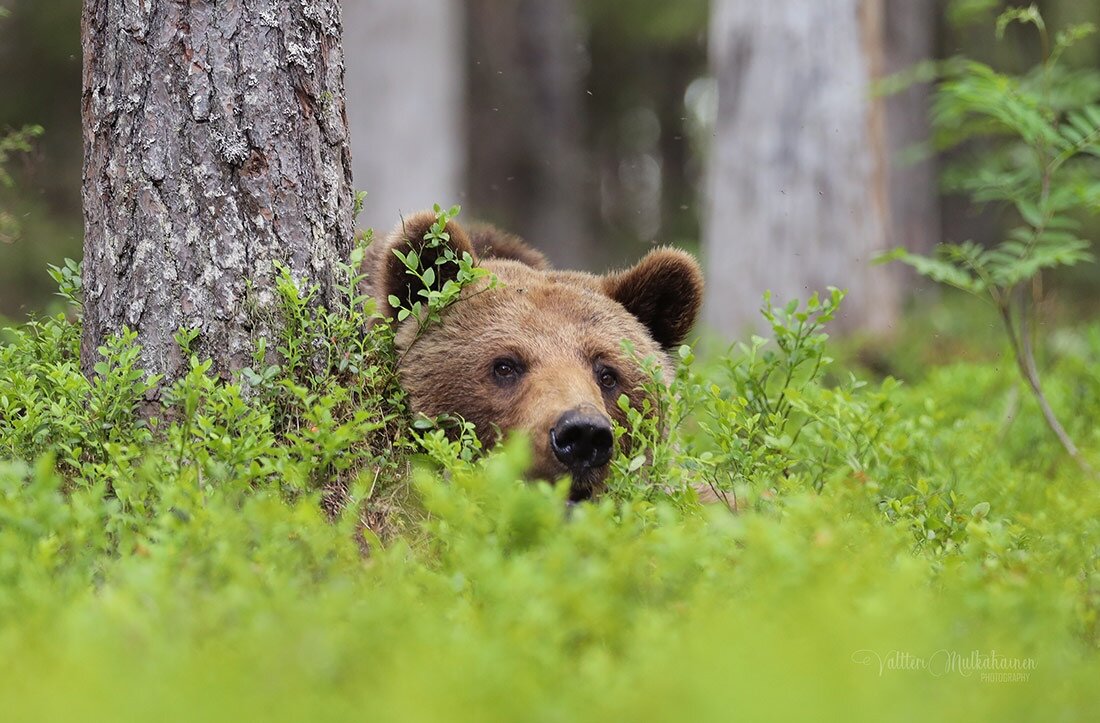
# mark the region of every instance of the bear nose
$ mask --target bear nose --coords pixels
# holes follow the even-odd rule
[[[613,437],[611,423],[605,416],[577,410],[572,410],[562,414],[550,432],[550,445],[557,459],[564,465],[572,470],[581,470],[601,467],[609,462],[613,446]]]

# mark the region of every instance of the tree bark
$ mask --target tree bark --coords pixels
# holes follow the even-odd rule
[[[257,337],[273,337],[276,328],[275,263],[284,263],[299,282],[319,285],[318,302],[329,305],[335,298],[335,264],[348,256],[353,235],[350,155],[344,101],[341,14],[338,0],[230,0],[211,2],[85,0],[82,24],[84,163],[83,188],[85,226],[83,367],[90,376],[100,344],[126,326],[137,331],[144,368],[172,380],[185,371],[186,362],[173,337],[181,327],[200,330],[192,349],[224,375],[249,364]]]
[[[595,192],[587,167],[583,142],[584,56],[580,23],[572,0],[519,0],[511,4],[488,0],[471,0],[467,3],[470,68],[469,137],[471,151],[468,196],[474,212],[523,236],[544,251],[554,265],[563,268],[591,269],[596,251],[590,237]]]
[[[345,3],[344,33],[349,83],[347,93],[354,161],[353,166],[356,187],[367,192],[359,225],[387,232],[402,217],[438,203],[445,207],[459,202],[465,167],[465,66],[463,54],[462,5],[456,0],[355,0]]]
[[[893,270],[869,265],[874,254],[885,247],[889,216],[886,158],[881,106],[869,93],[881,59],[881,0],[773,0],[763,3],[717,0],[712,5],[710,55],[719,90],[719,109],[708,177],[708,207],[704,234],[709,284],[704,318],[721,333],[736,334],[761,326],[758,309],[764,292],[770,289],[777,301],[802,298],[831,285],[850,291],[839,322],[841,328],[883,332],[893,324],[899,302]]]

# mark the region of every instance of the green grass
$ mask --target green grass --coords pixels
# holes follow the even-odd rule
[[[1062,455],[1006,357],[926,369],[917,383],[862,382],[826,358],[829,347],[818,325],[838,299],[769,312],[778,342],[699,360],[683,350],[684,367],[661,410],[672,431],[667,441],[640,415],[631,422],[650,459],[639,468],[630,453],[617,458],[609,497],[565,511],[563,489],[519,482],[528,453],[522,439],[480,456],[469,436],[413,429],[393,380],[388,331],[359,336],[361,313],[318,314],[297,303],[298,292],[284,283],[288,326],[305,344],[271,340],[285,352],[279,366],[256,365],[235,385],[214,380],[199,362],[172,390],[155,426],[134,421],[146,384],[127,335],[106,347],[100,380],[90,385],[78,370],[79,325],[59,315],[9,330],[0,349],[0,557],[0,706],[6,720],[758,720],[1086,720],[1100,706],[1100,497],[1097,486]],[[1100,326],[1063,329],[1048,371],[1049,394],[1094,462],[1100,446]],[[976,652],[1026,669],[1027,681],[991,682],[966,664]],[[740,513],[697,505],[689,486],[708,482],[737,495]]]

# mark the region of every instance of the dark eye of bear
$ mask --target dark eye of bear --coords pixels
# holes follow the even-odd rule
[[[597,367],[596,372],[597,381],[603,390],[612,390],[617,387],[619,382],[617,373],[612,369],[608,367]]]
[[[495,359],[492,366],[492,374],[494,379],[498,384],[505,385],[515,383],[522,374],[522,367],[518,361],[514,359],[505,357]]]

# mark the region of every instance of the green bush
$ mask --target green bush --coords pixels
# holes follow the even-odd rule
[[[262,348],[235,384],[218,380],[198,358],[145,422],[151,381],[135,367],[134,335],[126,332],[101,349],[96,381],[89,383],[79,372],[79,323],[61,314],[8,330],[0,354],[0,622],[0,654],[9,664],[0,686],[5,719],[167,720],[308,719],[584,720],[801,719],[809,709],[820,719],[1082,719],[1095,710],[1100,638],[1100,495],[1064,457],[1007,363],[957,364],[929,371],[918,385],[864,382],[829,361],[824,329],[841,295],[764,311],[774,335],[700,360],[685,346],[672,394],[661,394],[657,415],[631,417],[633,447],[615,459],[610,495],[567,509],[564,489],[520,482],[530,452],[522,438],[482,455],[468,431],[412,425],[396,382],[390,329],[382,323],[362,332],[371,310],[349,272],[346,308],[313,312],[287,277],[281,282],[285,328],[276,365]],[[1060,363],[1048,375],[1048,393],[1069,415],[1084,452],[1100,450],[1100,326],[1063,332]],[[711,485],[739,508],[698,505],[693,490]],[[1027,675],[1027,681],[988,682],[989,674]]]
[[[939,244],[936,256],[923,256],[900,248],[881,257],[906,262],[920,274],[988,301],[997,312],[1021,376],[1025,379],[1048,424],[1069,455],[1088,472],[1092,471],[1044,393],[1037,355],[1040,313],[1044,292],[1043,274],[1094,259],[1081,217],[1100,208],[1100,184],[1097,173],[1100,150],[1100,73],[1094,69],[1070,70],[1059,61],[1068,49],[1097,32],[1091,22],[1070,26],[1052,36],[1035,4],[1027,8],[1007,8],[995,22],[998,39],[1013,22],[1035,26],[1042,48],[1041,62],[1020,76],[1000,73],[987,65],[961,56],[942,63],[932,116],[935,146],[940,149],[966,149],[965,160],[950,165],[942,178],[946,190],[966,193],[975,204],[998,204],[1011,210],[1015,222],[1002,241],[987,249],[972,241]],[[902,76],[919,77],[930,68],[923,64]]]

